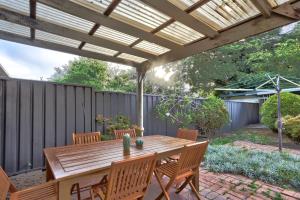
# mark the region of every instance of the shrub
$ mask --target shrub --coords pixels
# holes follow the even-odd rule
[[[261,120],[263,124],[274,130],[276,129],[275,122],[276,124],[277,118],[277,95],[273,95],[266,100],[261,109]],[[300,96],[295,94],[289,93],[282,93],[280,94],[281,98],[281,112],[282,116],[290,115],[291,116],[296,116],[300,114]]]
[[[300,115],[293,117],[289,115],[288,115],[283,118],[284,133],[296,140],[300,141]]]
[[[203,133],[207,135],[211,138],[211,137],[216,131],[217,130],[221,128],[229,122],[229,115],[226,107],[224,101],[219,98],[216,97],[211,95],[196,109],[195,117],[195,121],[199,130]]]
[[[269,153],[258,151],[251,151],[236,147],[225,145],[215,145],[213,146],[209,146],[208,151],[206,154],[205,159],[204,166],[210,171],[222,173],[230,173],[243,175],[253,179],[258,179],[269,183],[278,185],[282,186],[291,187],[300,190],[300,157],[295,156],[285,153],[281,153],[277,152]]]
[[[172,96],[167,96],[163,97],[155,107],[155,111],[159,118],[163,120],[170,120],[170,122],[178,127],[183,128],[187,128],[194,124],[194,116],[195,110],[198,105],[191,97],[186,95],[186,96],[181,97],[177,95],[170,95]]]

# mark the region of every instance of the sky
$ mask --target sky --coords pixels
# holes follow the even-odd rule
[[[78,56],[70,54],[45,49],[21,44],[7,41],[0,39],[0,63],[4,68],[10,77],[17,78],[39,80],[47,80],[55,72],[54,68],[59,67],[78,57]],[[131,67],[122,65],[110,63],[111,66],[118,67],[122,69],[127,69]]]

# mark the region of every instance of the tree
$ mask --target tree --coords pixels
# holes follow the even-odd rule
[[[69,64],[55,69],[57,73],[53,75],[51,80],[62,83],[80,84],[90,86],[98,90],[101,90],[105,88],[108,83],[108,76],[107,63],[97,60],[80,57],[80,58],[70,61]]]

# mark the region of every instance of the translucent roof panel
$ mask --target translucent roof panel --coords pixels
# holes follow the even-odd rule
[[[26,15],[29,15],[30,10],[29,7],[29,0],[0,0],[0,6],[6,8],[10,10],[16,11]]]
[[[114,30],[104,26],[100,26],[97,31],[96,31],[94,35],[98,37],[104,38],[116,42],[127,45],[129,45],[139,39],[136,37],[131,36],[127,34]]]
[[[153,43],[146,41],[142,41],[140,42],[133,47],[134,48],[151,53],[155,55],[160,55],[169,51],[170,51],[170,49],[163,47],[154,43]]]
[[[129,54],[123,53],[121,54],[117,57],[121,58],[135,62],[140,63],[141,63],[147,60],[147,59],[140,57]]]
[[[170,40],[179,44],[182,45],[192,42],[201,38],[205,36],[204,35],[188,27],[181,23],[176,21],[160,31],[156,34],[166,39]]]
[[[95,11],[97,12],[104,13],[104,12],[110,4],[111,4],[112,0],[69,0],[71,1],[85,7]]]
[[[250,18],[260,13],[250,0],[211,0],[194,11],[190,13],[193,16],[200,21],[217,30],[221,30]],[[200,0],[168,0],[172,3],[183,10],[191,6]]]
[[[164,14],[145,4],[138,0],[122,0],[110,16],[116,19],[124,22],[127,23],[136,27],[147,31],[151,31],[165,22],[171,18]]]
[[[41,40],[49,42],[58,44],[72,47],[77,48],[80,44],[81,42],[79,41],[64,37],[57,35],[42,31],[36,30],[35,36],[37,40]]]
[[[0,20],[0,31],[8,32],[9,33],[16,34],[21,36],[30,37],[30,28],[24,26],[9,22],[2,20]]]
[[[88,44],[86,44],[83,46],[83,50],[85,50],[98,53],[110,56],[113,56],[118,53],[117,51],[102,47],[90,44],[86,43]]]
[[[61,11],[45,5],[40,3],[37,3],[37,18],[46,21],[66,27],[71,29],[80,31],[86,33],[88,33],[94,25],[94,23],[80,18]]]
[[[275,7],[284,3],[288,2],[290,0],[268,0],[269,4],[273,7]]]

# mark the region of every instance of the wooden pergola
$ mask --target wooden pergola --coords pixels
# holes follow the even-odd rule
[[[189,56],[227,44],[295,22],[300,19],[300,0],[294,0],[0,0],[0,39],[69,53],[101,60],[129,65],[136,68],[138,75],[137,105],[138,123],[143,128],[143,82],[146,72],[151,68],[185,58]]]

